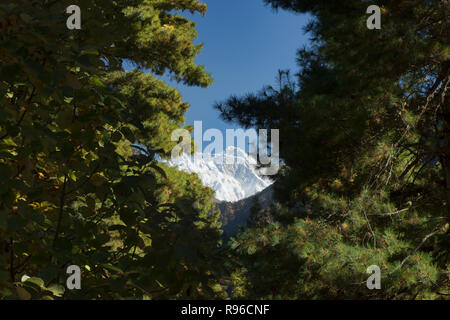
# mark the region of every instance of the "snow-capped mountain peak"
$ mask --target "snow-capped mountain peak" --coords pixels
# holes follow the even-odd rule
[[[273,183],[271,180],[262,177],[258,175],[256,167],[256,160],[248,155],[242,149],[234,147],[228,147],[224,152],[213,155],[209,155],[200,153],[193,155],[184,154],[179,157],[168,162],[168,166],[174,166],[183,171],[191,173],[197,173],[204,185],[209,187],[216,191],[215,198],[221,201],[235,202],[249,197],[265,189]]]

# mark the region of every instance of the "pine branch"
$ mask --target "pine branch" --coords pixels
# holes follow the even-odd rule
[[[445,224],[443,225],[431,233],[424,237],[418,247],[415,248],[413,252],[404,259],[403,260],[400,265],[391,272],[389,273],[391,274],[393,273],[402,267],[410,258],[412,256],[424,245],[427,240],[441,231],[447,225]]]

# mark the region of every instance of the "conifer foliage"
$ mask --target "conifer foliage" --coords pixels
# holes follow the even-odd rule
[[[300,71],[295,81],[282,71],[279,89],[264,88],[261,92],[242,97],[232,97],[217,106],[225,120],[236,121],[243,125],[280,129],[280,151],[285,163],[275,186],[277,198],[283,206],[272,209],[273,223],[248,229],[232,240],[231,247],[241,262],[233,277],[236,297],[302,299],[332,298],[441,299],[448,297],[450,284],[449,234],[450,204],[450,116],[449,9],[447,1],[375,1],[382,9],[382,25],[380,30],[369,30],[366,26],[368,1],[265,0],[272,8],[311,14],[312,20],[306,28],[312,39],[312,48],[298,50]],[[381,290],[369,290],[366,285],[367,267],[377,265],[381,270]]]

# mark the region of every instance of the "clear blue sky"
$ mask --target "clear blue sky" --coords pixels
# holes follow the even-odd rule
[[[212,74],[215,83],[207,88],[190,87],[174,82],[168,82],[180,91],[183,97],[191,106],[186,115],[186,124],[193,124],[195,120],[203,120],[203,130],[214,128],[221,130],[237,128],[234,124],[225,123],[219,119],[219,112],[213,108],[214,103],[224,100],[233,94],[239,95],[260,90],[265,85],[275,84],[275,78],[279,69],[290,69],[297,72],[296,53],[299,48],[308,43],[308,37],[303,34],[303,28],[308,21],[307,17],[282,11],[274,12],[270,7],[264,6],[263,0],[202,0],[208,4],[208,13],[204,16],[186,14],[197,23],[198,36],[197,43],[204,43],[204,47],[196,62],[201,65],[205,65],[208,72]]]

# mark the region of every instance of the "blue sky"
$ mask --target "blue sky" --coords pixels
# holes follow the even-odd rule
[[[201,65],[205,65],[208,72],[212,74],[215,83],[207,88],[190,87],[169,81],[170,85],[177,88],[181,93],[183,97],[191,106],[186,115],[186,124],[193,124],[195,120],[203,120],[203,131],[209,128],[216,128],[220,130],[238,128],[233,124],[228,124],[219,119],[219,112],[213,108],[214,103],[224,100],[233,94],[240,95],[260,90],[265,85],[274,84],[278,69],[290,69],[297,72],[296,53],[299,48],[308,43],[308,37],[304,35],[302,27],[308,22],[308,17],[281,11],[275,12],[270,8],[264,5],[262,0],[202,0],[208,4],[208,13],[204,16],[186,14],[197,23],[198,36],[197,43],[204,43],[204,47],[196,62]]]

